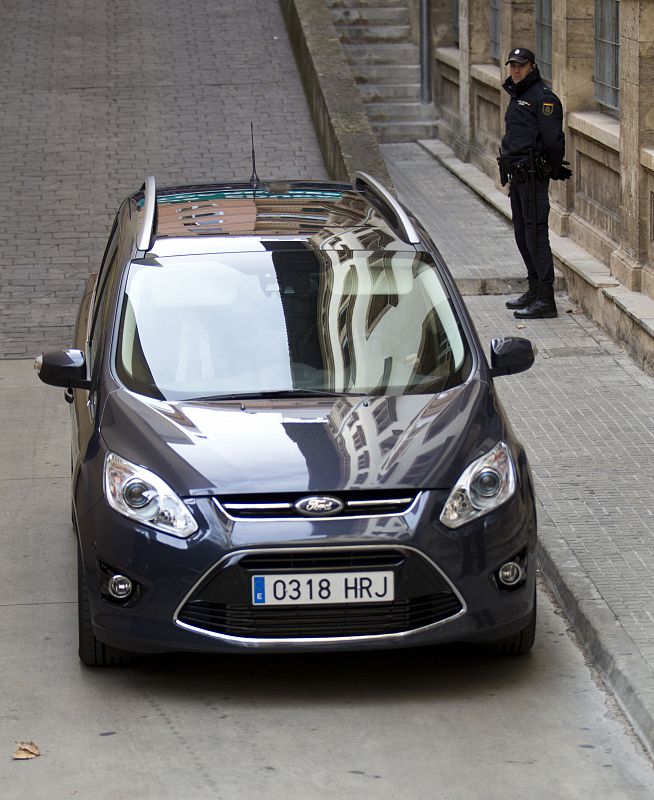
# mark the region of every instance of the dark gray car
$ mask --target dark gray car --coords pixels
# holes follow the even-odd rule
[[[535,507],[528,463],[495,395],[493,377],[527,369],[533,361],[532,345],[524,339],[493,339],[488,364],[462,300],[439,253],[417,221],[371,177],[360,173],[355,184],[296,182],[257,185],[229,183],[157,189],[152,177],[120,206],[99,271],[90,277],[80,307],[72,349],[44,353],[36,362],[41,380],[64,388],[72,413],[72,506],[78,541],[80,659],[87,665],[113,664],[135,652],[194,651],[250,652],[386,648],[458,641],[490,643],[502,653],[524,653],[532,647],[535,627]]]

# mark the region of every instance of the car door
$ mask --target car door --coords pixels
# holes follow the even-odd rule
[[[117,214],[97,277],[89,279],[80,307],[75,334],[75,346],[86,354],[87,374],[91,380],[90,390],[77,389],[73,391],[73,431],[72,440],[74,481],[78,475],[80,461],[84,458],[96,428],[96,417],[99,385],[105,345],[115,316],[116,288],[122,275],[125,264],[130,261],[135,247],[133,222],[129,202],[125,202]]]

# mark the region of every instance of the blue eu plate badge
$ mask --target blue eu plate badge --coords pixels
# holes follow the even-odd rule
[[[265,578],[262,576],[255,576],[253,580],[253,598],[254,604],[265,604],[266,600],[265,591]]]

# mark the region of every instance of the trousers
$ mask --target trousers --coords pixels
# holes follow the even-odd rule
[[[536,291],[540,288],[546,291],[552,289],[554,282],[554,267],[549,239],[548,222],[550,208],[549,197],[549,178],[535,179],[535,198],[536,204],[535,215],[532,210],[533,199],[530,181],[513,178],[510,184],[509,191],[515,240],[526,266],[530,289]],[[532,232],[535,221],[535,252]]]

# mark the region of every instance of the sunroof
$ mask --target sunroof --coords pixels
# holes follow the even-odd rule
[[[157,237],[170,237],[208,235],[240,235],[265,233],[271,235],[307,234],[327,230],[336,232],[371,223],[371,208],[360,195],[354,192],[303,190],[276,192],[240,188],[231,189],[162,193],[157,195]],[[385,227],[383,220],[375,218],[373,225]]]

